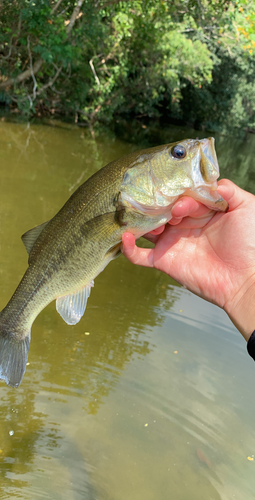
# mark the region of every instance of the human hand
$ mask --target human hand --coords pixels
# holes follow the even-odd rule
[[[218,184],[218,191],[229,204],[229,211],[225,213],[212,211],[191,198],[185,197],[178,200],[172,210],[173,219],[165,226],[145,236],[156,244],[153,249],[140,248],[135,245],[135,237],[130,233],[123,233],[122,253],[133,263],[158,269],[165,272],[194,293],[224,309],[228,314],[235,325],[247,340],[255,327],[255,318],[253,312],[253,300],[255,296],[255,196],[241,189],[228,180],[221,180]]]

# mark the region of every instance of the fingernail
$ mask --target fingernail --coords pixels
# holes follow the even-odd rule
[[[175,225],[181,222],[183,218],[183,217],[180,218],[174,217],[169,221],[169,224],[174,225]]]

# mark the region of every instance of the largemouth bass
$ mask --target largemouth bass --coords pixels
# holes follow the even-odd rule
[[[56,300],[57,311],[68,324],[76,324],[84,313],[87,301],[96,276],[120,253],[122,234],[126,231],[133,233],[136,239],[148,232],[168,222],[171,218],[171,210],[174,203],[180,196],[187,195],[191,196],[213,210],[227,211],[227,204],[217,192],[217,181],[219,170],[213,138],[198,140],[188,139],[177,143],[169,144],[136,152],[110,163],[96,173],[77,189],[57,214],[49,221],[29,231],[21,237],[29,255],[28,268],[9,302],[0,314],[0,377],[9,385],[16,387],[20,384],[25,371],[29,351],[31,326],[36,317],[51,301]]]

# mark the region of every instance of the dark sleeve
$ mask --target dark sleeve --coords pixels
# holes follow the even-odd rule
[[[254,330],[250,337],[247,343],[247,350],[249,354],[254,360],[255,362],[255,332]]]

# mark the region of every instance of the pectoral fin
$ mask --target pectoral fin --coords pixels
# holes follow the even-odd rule
[[[73,325],[79,322],[84,313],[86,308],[87,300],[90,295],[91,287],[95,285],[93,280],[91,283],[75,293],[58,298],[56,302],[56,308],[58,312],[64,320],[68,325]]]

